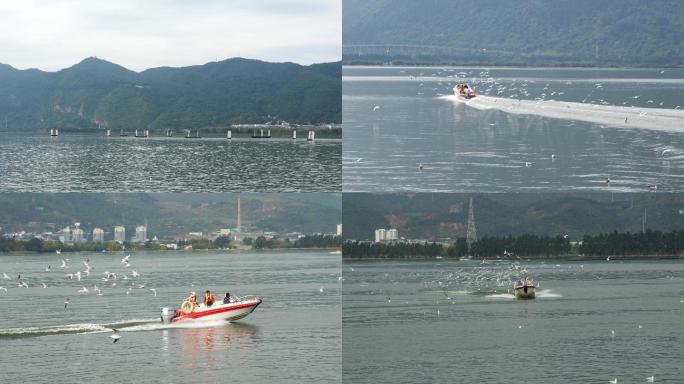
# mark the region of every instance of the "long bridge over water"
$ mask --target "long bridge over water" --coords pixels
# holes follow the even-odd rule
[[[350,56],[379,55],[394,56],[403,55],[407,56],[424,55],[431,55],[450,56],[480,54],[481,55],[513,55],[513,52],[500,50],[492,50],[485,48],[468,48],[438,45],[414,44],[372,44],[360,43],[358,44],[343,44],[342,49],[343,56]]]

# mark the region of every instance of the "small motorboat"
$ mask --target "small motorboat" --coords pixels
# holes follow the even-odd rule
[[[179,309],[163,307],[161,313],[161,322],[167,324],[185,321],[209,321],[218,320],[235,321],[244,318],[253,312],[262,302],[260,298],[253,296],[245,296],[243,297],[232,297],[229,303],[217,302],[210,306],[202,304],[195,304],[189,300],[185,300]]]
[[[518,280],[514,285],[514,294],[517,299],[535,299],[535,292],[536,284],[531,280],[527,278],[523,280]]]
[[[474,89],[463,83],[458,83],[454,88],[454,92],[457,97],[457,98],[467,100],[471,99],[477,96],[477,95]]]

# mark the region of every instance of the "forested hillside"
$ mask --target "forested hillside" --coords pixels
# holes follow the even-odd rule
[[[8,65],[0,64],[0,130],[33,131],[55,128],[66,130],[126,129],[177,130],[219,126],[238,123],[262,123],[286,121],[292,123],[341,123],[341,66],[339,62],[303,66],[292,63],[274,63],[238,58],[181,68],[154,68],[138,73],[101,59],[88,58],[73,66],[57,72],[46,72],[34,69],[18,70]]]
[[[679,66],[684,62],[684,9],[680,0],[604,0],[600,1],[582,0],[429,0],[345,0],[343,13],[344,62],[387,62],[542,65],[661,66]],[[363,47],[353,49],[348,46],[375,45],[416,45],[425,47]]]

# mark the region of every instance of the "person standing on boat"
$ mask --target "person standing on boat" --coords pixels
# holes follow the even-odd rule
[[[204,302],[205,306],[209,307],[212,306],[215,300],[214,295],[209,291],[211,290],[207,290],[205,293],[204,298]]]
[[[230,293],[227,292],[224,298],[223,299],[223,304],[227,304],[230,303]]]

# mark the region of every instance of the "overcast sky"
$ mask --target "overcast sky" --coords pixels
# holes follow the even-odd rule
[[[90,56],[95,56],[137,71],[160,66],[184,66],[204,63],[236,56],[271,61],[289,61],[306,64],[341,60],[341,0],[82,0],[1,0],[0,5],[0,62],[22,69],[31,68],[53,71],[68,67]]]

